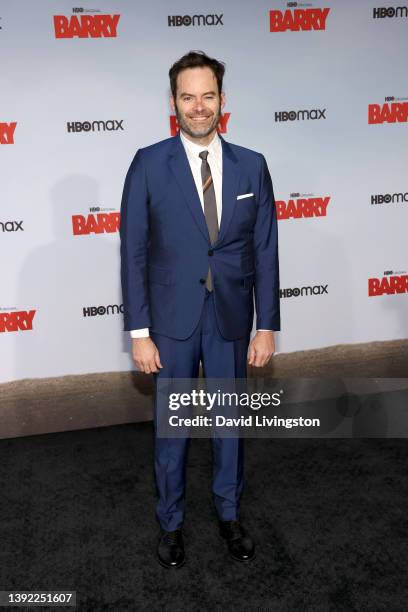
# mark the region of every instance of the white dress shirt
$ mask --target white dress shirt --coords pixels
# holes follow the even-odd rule
[[[208,155],[207,160],[210,167],[214,186],[218,220],[218,226],[220,226],[222,211],[222,143],[216,131],[211,142],[206,146],[201,145],[191,141],[180,131],[180,137],[185,149],[194,180],[204,214],[204,201],[201,172],[202,160],[198,155],[203,151],[208,150]],[[132,338],[140,338],[149,336],[149,328],[142,328],[144,329],[131,330],[130,334]]]
[[[202,160],[198,155],[203,151],[208,150],[208,154],[207,161],[210,167],[212,177],[214,186],[218,220],[218,226],[220,227],[222,208],[222,147],[221,140],[216,132],[213,139],[209,145],[205,146],[195,143],[185,137],[180,130],[181,140],[185,148],[188,159],[204,214],[204,198],[203,194],[201,170],[202,164]]]

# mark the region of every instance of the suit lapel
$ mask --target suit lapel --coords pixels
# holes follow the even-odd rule
[[[200,230],[210,244],[210,239],[206,222],[201,203],[187,156],[179,133],[174,137],[173,144],[169,162],[170,167],[181,190],[192,215]]]
[[[222,183],[222,210],[220,230],[216,245],[223,240],[233,215],[236,206],[239,183],[240,171],[238,161],[229,144],[219,135],[221,140],[223,153],[222,156],[222,166],[223,170]]]
[[[180,132],[173,139],[172,147],[169,161],[170,167],[179,186],[185,198],[187,204],[194,219],[207,241],[210,243],[210,239],[206,222],[197,190],[186,153],[180,137]],[[237,201],[238,187],[240,172],[238,161],[229,144],[220,136],[222,147],[222,210],[220,230],[218,238],[214,246],[218,245],[221,242],[225,235],[233,215]]]

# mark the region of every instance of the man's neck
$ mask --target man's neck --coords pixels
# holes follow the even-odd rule
[[[202,137],[193,137],[189,135],[180,128],[180,131],[186,139],[196,144],[204,146],[208,146],[212,141],[217,130],[215,128],[208,136]]]

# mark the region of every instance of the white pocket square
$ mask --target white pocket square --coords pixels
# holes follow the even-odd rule
[[[254,195],[253,193],[248,193],[246,194],[242,194],[237,196],[237,200],[240,199],[246,198],[250,197]]]

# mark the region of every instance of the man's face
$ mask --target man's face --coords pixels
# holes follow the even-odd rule
[[[198,67],[196,68],[189,68],[181,71],[177,78],[177,95],[175,101],[172,95],[170,101],[172,107],[176,114],[177,120],[181,129],[186,133],[193,138],[203,138],[209,135],[217,128],[222,109],[225,103],[225,98],[223,93],[219,96],[217,81],[213,71],[207,67]]]

